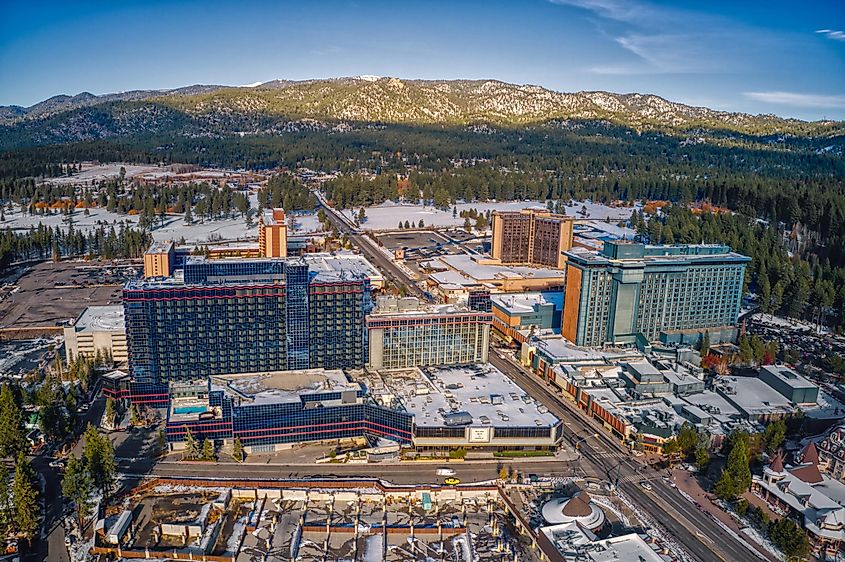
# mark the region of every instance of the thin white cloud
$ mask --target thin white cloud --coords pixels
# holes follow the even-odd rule
[[[816,31],[817,34],[822,34],[827,38],[832,40],[841,41],[845,41],[845,32],[838,30],[825,29],[821,29]]]
[[[616,0],[549,0],[551,3],[566,6],[580,8],[594,13],[602,17],[622,22],[633,22],[641,20],[647,17],[650,10],[645,6],[634,1]]]
[[[817,108],[845,108],[845,95],[834,95],[812,94],[777,91],[772,91],[770,92],[745,92],[743,95],[747,98],[766,103],[791,106],[794,107]]]
[[[652,74],[696,74],[738,72],[743,70],[743,61],[765,41],[762,35],[754,30],[742,27],[722,17],[706,13],[658,5],[642,0],[548,0],[557,5],[585,10],[595,17],[595,24],[619,46],[637,57],[630,62],[611,61],[587,69],[594,74],[617,75]]]

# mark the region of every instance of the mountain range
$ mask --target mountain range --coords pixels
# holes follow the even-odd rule
[[[250,86],[197,85],[171,90],[140,90],[96,96],[86,92],[75,96],[57,95],[30,107],[0,106],[0,147],[6,148],[145,134],[178,134],[190,136],[212,136],[277,134],[296,129],[381,124],[519,127],[555,121],[605,121],[639,130],[652,129],[683,133],[705,130],[761,136],[782,135],[824,137],[845,135],[845,123],[832,121],[808,122],[774,116],[719,111],[672,102],[655,95],[635,93],[621,94],[599,91],[563,93],[532,85],[516,85],[494,80],[411,80],[365,76],[360,77],[295,81],[277,80]]]

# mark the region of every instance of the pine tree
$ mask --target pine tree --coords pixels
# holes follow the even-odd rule
[[[116,471],[116,464],[113,446],[108,437],[99,433],[93,425],[89,423],[84,434],[83,456],[96,486],[105,494],[110,490],[114,482]]]
[[[200,449],[199,444],[189,428],[186,428],[184,437],[185,449],[184,458],[191,460],[195,460],[199,458],[200,454]]]
[[[702,337],[700,348],[700,354],[703,358],[705,356],[709,353],[710,347],[710,337],[709,330],[705,330],[705,331]]]
[[[243,462],[245,457],[243,445],[239,437],[236,437],[233,444],[233,452],[232,457],[238,462]]]
[[[0,463],[0,537],[5,537],[8,533],[13,520],[11,497],[11,489],[9,485],[10,476],[9,471],[5,463]]]
[[[184,217],[184,222],[189,225],[193,223],[192,211],[191,204],[187,202]]]
[[[104,417],[108,426],[113,427],[115,423],[116,419],[116,410],[115,403],[112,397],[108,397],[106,401]]]
[[[85,520],[89,513],[92,506],[91,498],[94,490],[94,482],[83,461],[71,455],[68,460],[62,481],[62,492],[65,497],[73,501],[75,505],[79,527],[82,528]]]
[[[203,440],[202,447],[201,458],[206,461],[210,461],[214,460],[215,451],[213,442],[210,439],[206,438]]]
[[[37,490],[35,486],[35,474],[25,456],[21,454],[17,460],[12,491],[13,504],[14,508],[15,525],[19,533],[30,543],[37,533],[39,525],[39,507],[37,499]]]
[[[0,393],[0,454],[4,457],[15,457],[19,453],[25,450],[27,443],[25,434],[23,413],[13,394],[10,384],[4,384]]]

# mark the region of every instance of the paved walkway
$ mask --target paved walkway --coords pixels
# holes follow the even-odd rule
[[[751,545],[764,559],[774,562],[778,562],[774,556],[759,544],[741,533],[739,524],[726,512],[711,501],[710,496],[700,485],[695,477],[695,474],[679,469],[672,470],[672,479],[680,490],[686,493],[694,499],[700,505],[699,509],[709,514],[723,523],[739,535],[744,537],[747,543]],[[760,501],[758,497],[754,499]]]

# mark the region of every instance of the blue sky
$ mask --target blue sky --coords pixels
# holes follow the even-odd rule
[[[29,105],[56,94],[103,93],[136,89],[168,88],[199,83],[239,85],[274,79],[302,79],[365,74],[406,78],[493,78],[516,83],[536,84],[560,91],[596,90],[654,93],[676,101],[727,110],[777,114],[808,119],[845,119],[845,4],[842,0],[780,1],[736,0],[688,1],[594,0],[382,1],[182,1],[16,2],[0,0],[0,104]]]

